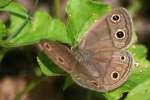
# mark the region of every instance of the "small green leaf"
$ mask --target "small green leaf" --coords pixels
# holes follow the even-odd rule
[[[68,26],[67,30],[70,37],[73,42],[79,42],[80,40],[80,39],[91,25],[92,24],[93,24],[96,19],[98,19],[103,16],[107,14],[106,13],[111,10],[111,7],[109,5],[103,4],[102,3],[91,0],[68,0],[67,6],[66,9],[67,13],[69,17]]]
[[[72,85],[74,84],[74,82],[69,75],[68,77],[66,77],[63,88],[63,92],[64,91]]]
[[[17,16],[24,18],[29,18],[28,13],[27,15],[27,10],[21,5],[17,3],[11,2],[9,5],[2,8],[0,8],[0,11],[3,11],[8,12]]]
[[[45,12],[39,11],[35,13],[33,19],[32,23],[30,20],[31,24],[30,28],[26,33],[24,32],[25,33],[20,33],[14,38],[10,41],[11,43],[16,44],[19,46],[20,45],[27,45],[31,44],[36,43],[45,37],[47,37],[49,26],[50,28],[51,21],[51,17]]]
[[[9,40],[15,37],[19,34],[22,34],[28,32],[30,30],[31,26],[31,24],[30,20],[26,19],[24,19],[20,17],[14,15],[10,15],[10,21],[11,23],[9,28],[8,31],[9,35],[8,33],[9,37],[8,35],[9,38],[6,40]],[[30,28],[28,26],[28,29],[26,28],[30,23]]]
[[[52,21],[49,29],[48,32],[47,36],[49,37],[46,37],[50,40],[58,41],[62,43],[66,43],[70,45],[71,45],[71,41],[69,37],[68,36],[68,32],[67,34],[65,26],[60,20],[56,20],[56,19]]]
[[[40,41],[42,39],[47,39],[51,41],[58,41],[64,43],[71,44],[71,42],[67,35],[67,33],[65,27],[65,26],[61,21],[57,20],[52,20],[50,16],[45,12],[43,11],[39,11],[35,13],[33,22],[32,23],[31,25],[31,21],[28,21],[27,26],[26,24],[27,30],[28,31],[23,31],[21,32],[15,37],[8,41],[12,44],[15,44],[17,46],[27,45],[36,43]]]
[[[15,47],[27,45],[33,44],[28,40],[25,40],[27,39],[21,36],[25,35],[24,36],[30,35],[30,30],[32,26],[31,21],[27,20],[24,20],[20,21],[20,26],[16,25],[16,28],[15,26],[11,27],[9,31],[11,32],[11,30],[15,32],[13,33],[7,34],[9,35],[6,41],[3,42],[5,42],[4,47]]]
[[[64,72],[55,65],[47,56],[42,53],[41,52],[37,58],[37,60],[42,72],[47,76],[60,76],[64,75]]]
[[[7,6],[12,0],[0,0],[0,8],[3,7]]]

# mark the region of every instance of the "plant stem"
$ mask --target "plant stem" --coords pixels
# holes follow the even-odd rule
[[[60,0],[54,0],[55,8],[55,14],[56,18],[60,18],[59,19],[61,18],[60,9]]]

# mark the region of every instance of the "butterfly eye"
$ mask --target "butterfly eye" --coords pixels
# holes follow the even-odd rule
[[[119,77],[119,73],[117,72],[112,72],[111,77],[113,80],[117,80]]]
[[[45,43],[43,44],[45,48],[49,51],[53,50],[52,49],[52,47],[47,43]]]
[[[111,18],[111,20],[115,23],[120,21],[120,15],[116,14],[113,14]]]
[[[120,30],[115,33],[115,37],[118,39],[123,39],[125,36],[125,32],[121,30]]]

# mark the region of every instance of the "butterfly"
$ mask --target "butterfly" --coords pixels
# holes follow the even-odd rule
[[[114,9],[110,12],[106,16],[95,21],[80,40],[79,44],[78,42],[78,47],[74,48],[70,48],[70,47],[66,45],[61,43],[44,40],[39,43],[39,46],[42,51],[57,65],[62,69],[68,73],[69,73],[73,80],[79,85],[85,88],[96,91],[103,92],[107,92],[112,90],[122,85],[128,78],[132,70],[133,60],[132,56],[127,50],[128,46],[131,42],[132,38],[132,33],[133,29],[131,17],[129,15],[126,9],[122,8],[117,8],[119,9]]]

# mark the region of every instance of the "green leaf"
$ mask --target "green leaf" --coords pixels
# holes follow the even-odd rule
[[[56,19],[52,21],[50,27],[48,31],[48,34],[47,35],[49,40],[58,41],[62,43],[66,43],[70,45],[71,45],[71,41],[69,37],[68,36],[68,32],[67,34],[65,26],[60,20],[56,20]]]
[[[6,34],[5,35],[6,31],[6,27],[4,23],[0,20],[0,40],[2,40],[2,39]]]
[[[58,41],[64,43],[71,44],[71,42],[67,35],[67,33],[65,27],[65,26],[61,21],[57,20],[52,20],[50,16],[46,12],[42,11],[37,11],[39,12],[36,12],[34,16],[34,20],[32,21],[32,25],[30,20],[26,26],[27,27],[27,31],[23,32],[25,31],[19,33],[18,35],[10,40],[9,40],[11,44],[15,44],[17,46],[27,45],[36,43],[40,41],[42,39],[47,39],[51,41]]]
[[[146,61],[146,55],[147,51],[145,47],[142,45],[132,45],[129,49],[129,50],[132,54],[136,63],[137,66],[136,67],[134,66],[132,73],[126,83],[124,84],[120,87],[116,89],[111,92],[109,92],[103,95],[109,100],[117,100],[122,97],[123,93],[133,91],[131,90],[136,91],[133,89],[136,89],[138,85],[143,84],[143,82],[148,81],[149,81],[150,73],[150,63],[147,59]],[[142,90],[141,92],[143,92]]]
[[[41,52],[37,58],[37,60],[42,72],[43,72],[44,75],[49,76],[60,76],[64,75],[64,72],[53,63],[47,56],[42,53]]]
[[[27,19],[24,19],[20,17],[13,15],[10,16],[10,21],[11,23],[9,29],[8,28],[9,38],[6,40],[9,40],[15,37],[19,34],[27,33],[30,29],[31,27],[31,21]],[[28,29],[27,27],[28,25]]]
[[[150,100],[150,94],[149,96],[150,92],[150,80],[149,80],[145,82],[141,84],[140,84],[136,87],[130,91],[126,99],[124,100]]]
[[[102,3],[90,0],[68,0],[67,6],[66,9],[67,13],[69,16],[68,26],[67,30],[70,37],[73,42],[79,42],[80,40],[80,39],[91,25],[92,23],[93,25],[94,21],[100,18],[110,11],[111,9],[111,7],[109,5],[103,4]]]
[[[22,32],[17,35],[17,36],[10,40],[10,43],[14,44],[18,46],[24,45],[28,45],[31,44],[36,43],[42,39],[43,37],[44,39],[45,34],[47,37],[48,29],[50,26],[51,21],[51,17],[45,12],[38,11],[40,12],[36,12],[34,16],[34,18],[32,22],[30,20],[31,25],[29,27],[28,31],[22,33]]]
[[[146,58],[145,58],[147,54],[147,51],[146,47],[145,47],[142,45],[132,45],[128,50],[131,52],[135,59],[137,59],[139,61],[142,59],[146,60]]]
[[[18,44],[10,43],[10,40],[16,36],[21,33],[28,33],[26,32],[30,29],[28,28],[31,28],[31,22],[29,21],[29,17],[27,13],[27,10],[21,5],[17,3],[11,2],[9,5],[2,8],[0,8],[0,12],[1,11],[9,12],[10,14],[10,23],[11,23],[9,28],[6,30],[8,30],[7,34],[7,38],[8,37],[6,41],[2,41],[1,45],[4,47],[14,46]]]
[[[73,31],[68,33],[66,31],[65,25],[59,20],[55,20],[57,19],[52,20],[50,16],[45,12],[41,11],[36,12],[33,19],[34,19],[32,23],[31,20],[25,19],[21,19],[22,17],[24,18],[28,18],[28,15],[25,9],[21,6],[15,3],[10,3],[8,6],[1,9],[0,10],[5,11],[11,12],[16,18],[12,16],[14,18],[11,18],[12,20],[10,29],[9,29],[12,35],[8,38],[8,42],[9,46],[20,46],[32,44],[39,42],[42,39],[47,39],[51,41],[58,41],[64,43],[68,43],[66,44],[72,45],[72,41],[69,35],[69,34],[76,33],[75,30],[71,30]],[[79,14],[79,16],[74,15],[69,18],[69,19],[73,19],[69,21],[69,26],[75,25],[74,29],[82,28],[81,31],[83,31],[78,34],[81,35],[82,35],[89,26],[91,22],[103,15],[111,8],[108,5],[100,4],[87,0],[83,0],[79,6],[85,6],[85,10],[84,17],[82,17],[82,14],[81,10],[76,10],[76,7],[74,10],[74,0],[70,0],[70,1],[67,8],[69,8],[71,9],[67,11],[73,12],[71,11],[75,10],[78,12],[75,14]],[[80,27],[79,28],[77,24],[79,19],[80,19],[79,24]],[[20,19],[16,17],[19,17],[22,16]],[[77,3],[79,3],[80,4],[78,0]],[[77,21],[77,22],[75,21],[76,19]],[[69,30],[71,29],[69,28],[68,28]],[[20,15],[18,16],[15,15]],[[81,20],[81,25],[80,23]],[[73,23],[76,22],[75,24]],[[92,18],[91,16],[92,14]]]
[[[27,15],[27,10],[21,5],[17,3],[11,2],[10,4],[2,8],[0,8],[0,11],[3,11],[8,12],[17,16],[24,18],[29,18],[28,13]]]
[[[0,8],[3,7],[7,6],[12,0],[0,0]]]
[[[6,27],[2,20],[0,20],[0,62],[2,60],[5,55],[5,53],[9,50],[1,47],[1,46],[3,39],[6,35]]]
[[[25,20],[17,18],[14,16],[13,20],[13,24],[11,24],[12,27],[10,27],[8,31],[9,31],[9,32],[7,40],[4,41],[3,46],[6,47],[15,47],[27,45],[31,44],[33,43],[31,43],[27,41],[26,42],[24,37],[21,36],[25,35],[23,36],[30,35],[30,30],[32,26],[31,21],[27,20]],[[18,22],[18,24],[16,23],[14,22]],[[14,26],[12,26],[13,25],[14,23]],[[14,21],[15,20],[17,21]]]
[[[63,91],[64,91],[72,85],[74,84],[74,82],[69,75],[68,77],[66,77],[63,87]]]

